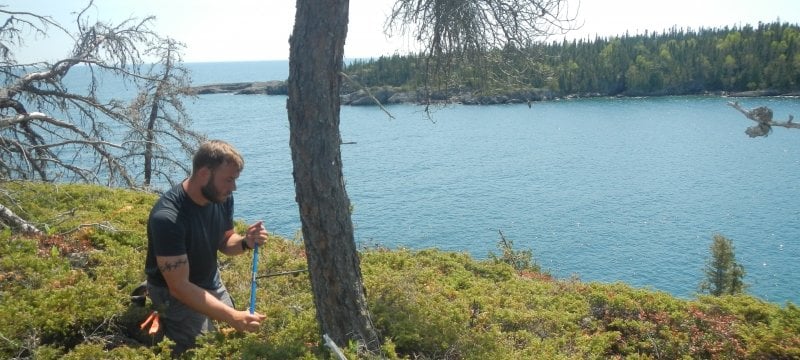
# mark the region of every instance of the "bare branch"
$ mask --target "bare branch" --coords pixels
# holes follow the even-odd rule
[[[110,222],[106,221],[99,223],[93,223],[81,224],[74,228],[63,232],[57,235],[65,236],[81,230],[88,227],[97,229],[111,233],[124,232],[124,231],[116,229]]]
[[[502,49],[509,46],[521,48],[531,44],[535,38],[565,32],[574,28],[573,24],[576,14],[571,14],[566,0],[397,0],[385,27],[386,34],[391,34],[392,30],[398,30],[402,33],[413,33],[416,39],[421,42],[429,55],[458,54],[473,52],[485,52],[491,49]]]
[[[26,29],[33,31],[35,36],[46,37],[48,26],[52,26],[69,35],[68,31],[50,17],[22,11],[13,11],[5,10],[5,6],[0,6],[0,14],[4,14],[9,16],[0,28],[0,57],[4,63],[14,63],[13,58],[12,47],[24,45],[24,40],[20,34]]]
[[[793,123],[793,115],[789,115],[788,120],[784,122],[777,121],[773,121],[773,111],[767,107],[763,106],[753,109],[745,109],[737,102],[729,102],[728,105],[734,108],[743,114],[749,119],[755,121],[757,124],[746,129],[745,133],[751,137],[768,136],[774,126],[789,128],[800,128],[800,123]]]
[[[74,30],[70,30],[47,17],[20,11],[9,11],[0,6],[0,14],[9,15],[9,19],[0,26],[0,53],[5,45],[9,49],[0,65],[0,145],[0,178],[37,179],[47,181],[62,179],[95,183],[122,184],[129,187],[140,187],[131,171],[141,171],[141,162],[148,162],[144,167],[170,182],[169,176],[185,176],[173,173],[175,169],[186,170],[178,162],[186,160],[172,152],[192,152],[203,136],[190,130],[182,100],[189,85],[188,71],[180,65],[180,55],[183,45],[174,40],[161,38],[149,28],[154,17],[131,18],[116,24],[93,21],[89,10],[95,6],[92,0],[75,14]],[[16,65],[10,50],[22,43],[22,30],[32,30],[36,36],[48,36],[51,29],[60,32],[74,41],[74,46],[67,56],[52,63],[40,62],[27,65]],[[121,80],[124,86],[139,89],[143,95],[136,98],[132,105],[118,99],[100,100],[101,86],[99,76],[110,75]],[[82,92],[67,88],[63,78],[73,72],[85,72],[85,87]],[[143,60],[144,55],[160,57],[160,61],[148,66]],[[163,166],[171,171],[159,171],[151,166]],[[145,183],[149,183],[150,175],[144,174]],[[165,140],[170,141],[169,146],[160,142]]]
[[[530,63],[536,60],[537,54],[533,53],[531,45],[538,39],[576,29],[575,20],[578,13],[569,8],[567,0],[397,0],[385,25],[385,31],[389,36],[394,30],[404,34],[412,34],[423,50],[419,53],[424,62],[424,85],[427,89],[432,87],[449,91],[455,83],[463,83],[463,77],[467,76],[474,79],[473,83],[482,90],[490,90],[497,81],[523,83],[521,77],[499,76],[504,72],[511,74],[531,67]]]
[[[396,119],[371,92],[368,88],[357,82],[344,72],[340,72],[340,75],[350,82],[352,84],[366,92],[367,94],[379,107],[390,119]]]

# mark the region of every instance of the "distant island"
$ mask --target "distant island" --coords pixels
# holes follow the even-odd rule
[[[272,80],[274,81],[256,82],[247,82],[225,83],[211,84],[191,87],[191,93],[199,95],[229,93],[233,93],[237,95],[251,95],[255,94],[276,95],[288,95],[287,85],[285,81]]]
[[[353,106],[372,106],[377,105],[376,100],[382,105],[393,104],[421,104],[434,102],[451,103],[470,105],[488,105],[528,103],[547,100],[614,96],[618,97],[626,95],[620,94],[615,95],[596,93],[574,94],[560,96],[553,92],[545,89],[522,91],[510,91],[506,93],[494,95],[480,95],[467,91],[453,91],[447,94],[440,92],[426,94],[421,92],[404,90],[400,87],[384,86],[377,86],[367,90],[361,89],[341,94],[341,104]],[[191,92],[196,95],[223,94],[246,95],[288,95],[287,81],[273,80],[269,81],[219,83],[195,86],[191,87]],[[800,97],[800,91],[786,92],[775,90],[751,90],[736,92],[704,92],[703,95],[727,96],[732,97],[759,97],[782,96]],[[635,96],[665,96],[661,92],[652,94],[640,94]],[[701,95],[697,93],[688,94],[667,94],[670,95]]]
[[[504,95],[486,96],[480,96],[467,91],[446,93],[440,92],[426,94],[421,92],[404,90],[400,87],[380,86],[348,92],[344,91],[341,95],[342,105],[362,106],[377,105],[376,100],[382,104],[441,102],[460,103],[464,104],[477,105],[520,103],[553,99],[553,94],[547,90],[524,92],[510,92]],[[286,81],[273,80],[264,82],[249,82],[221,83],[195,86],[190,89],[192,93],[198,95],[218,94],[251,95],[287,95],[288,91]]]

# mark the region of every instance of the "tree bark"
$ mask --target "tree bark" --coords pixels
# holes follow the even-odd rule
[[[290,144],[294,169],[293,173],[311,282],[320,331],[344,347],[351,340],[358,341],[369,350],[377,352],[381,346],[368,312],[357,250],[354,239],[349,199],[346,193],[341,162],[339,121],[340,105],[339,96],[344,47],[347,30],[349,0],[320,0],[316,1],[298,0],[294,29],[290,41],[290,52],[287,108],[290,126]]]
[[[43,235],[44,233],[32,224],[23,219],[18,216],[12,211],[0,203],[0,223],[8,225],[10,227],[14,230],[26,235]]]

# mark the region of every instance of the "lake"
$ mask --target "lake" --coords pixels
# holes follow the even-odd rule
[[[540,267],[560,278],[576,276],[584,281],[622,282],[690,298],[697,292],[714,233],[733,240],[737,261],[745,267],[749,293],[774,303],[800,303],[800,275],[796,271],[800,248],[800,130],[776,128],[769,137],[750,139],[743,131],[754,123],[726,104],[735,99],[748,108],[766,105],[774,110],[776,119],[786,120],[789,114],[800,115],[800,100],[793,98],[755,98],[690,97],[608,98],[550,101],[524,105],[470,106],[453,105],[425,114],[419,105],[388,105],[393,120],[376,107],[342,107],[341,125],[343,162],[347,192],[352,202],[356,241],[361,245],[416,249],[429,248],[465,252],[481,259],[498,252],[499,231],[519,250],[531,250]],[[206,94],[187,104],[196,128],[211,137],[230,141],[244,154],[246,163],[236,194],[236,217],[248,222],[263,219],[269,230],[292,239],[300,226],[294,194],[285,96]],[[190,64],[195,84],[285,79],[288,72],[285,62]]]

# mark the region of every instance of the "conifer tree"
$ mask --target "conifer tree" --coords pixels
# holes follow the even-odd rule
[[[710,247],[711,257],[707,262],[704,271],[706,278],[700,285],[700,292],[707,293],[715,296],[739,294],[744,292],[746,285],[742,280],[745,274],[744,267],[736,262],[735,255],[735,250],[732,241],[719,234],[714,234],[712,243]]]

